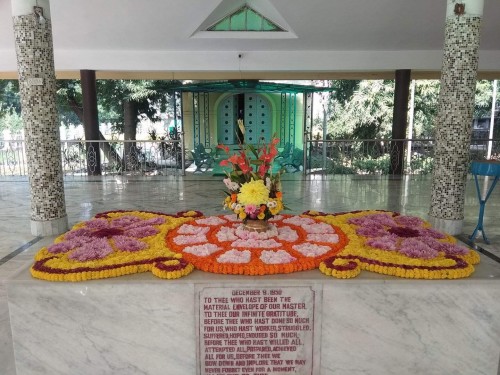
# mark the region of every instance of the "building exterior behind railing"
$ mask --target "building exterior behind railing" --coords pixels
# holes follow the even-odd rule
[[[392,163],[403,163],[404,174],[426,174],[432,171],[433,163],[434,139],[396,140],[384,139],[345,140],[316,140],[305,142],[306,153],[297,148],[290,153],[291,162],[286,164],[286,157],[280,161],[288,172],[332,174],[390,174]],[[193,150],[184,150],[181,140],[146,141],[98,141],[64,140],[61,144],[61,155],[64,175],[83,176],[90,174],[98,168],[95,164],[97,148],[99,149],[101,163],[100,167],[102,175],[125,174],[158,175],[183,175],[187,172],[211,172],[210,168],[201,169],[193,163]],[[28,176],[28,168],[25,153],[25,142],[21,140],[0,140],[0,176]],[[500,159],[500,139],[473,139],[470,145],[470,160]],[[214,163],[218,162],[215,148],[212,152],[214,159]],[[393,155],[404,155],[404,160],[399,160]],[[404,147],[404,153],[398,152],[398,147]]]

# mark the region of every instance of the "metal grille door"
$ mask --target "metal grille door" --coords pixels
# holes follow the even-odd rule
[[[270,141],[272,128],[271,115],[271,109],[268,100],[259,94],[245,94],[244,122],[245,124],[245,142],[251,144],[257,144],[262,138],[266,142]]]
[[[218,130],[217,135],[218,139],[218,143],[230,144],[234,144],[238,143],[236,135],[235,129],[237,125],[237,111],[238,113],[236,96],[232,95],[222,101],[219,106],[218,117]]]

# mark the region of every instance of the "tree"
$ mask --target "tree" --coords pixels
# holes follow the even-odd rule
[[[330,126],[330,131],[335,138],[373,139],[380,138],[385,138],[390,135],[392,122],[394,86],[394,81],[370,80],[365,80],[358,83],[352,82],[348,85],[345,85],[346,93],[338,92],[335,98],[335,111],[331,119]]]
[[[153,121],[157,121],[161,119],[159,114],[167,112],[173,115],[173,94],[170,90],[173,84],[180,83],[176,81],[164,81],[158,80],[154,81],[142,80],[137,81],[129,80],[97,80],[98,100],[104,111],[108,116],[107,120],[113,124],[113,127],[123,133],[125,141],[131,141],[136,139],[136,129],[141,116],[146,117]],[[128,168],[138,164],[137,156],[137,150],[134,142],[126,142],[124,149],[124,161]]]

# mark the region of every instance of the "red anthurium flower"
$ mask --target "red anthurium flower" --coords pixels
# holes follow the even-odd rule
[[[264,178],[269,169],[269,165],[263,164],[261,164],[258,169],[258,172],[261,178]]]
[[[217,148],[224,150],[227,153],[229,153],[229,147],[223,144],[219,144],[218,143]]]
[[[236,165],[240,163],[240,157],[237,155],[235,154],[233,155],[226,160],[230,162],[231,162],[231,163]]]
[[[252,168],[248,165],[244,163],[240,164],[238,164],[239,167],[244,174],[248,173],[252,171]]]
[[[278,150],[272,145],[271,144],[270,149],[269,156],[270,154],[273,160],[278,154]]]
[[[229,163],[229,161],[227,160],[223,160],[218,164],[221,166],[227,166]]]

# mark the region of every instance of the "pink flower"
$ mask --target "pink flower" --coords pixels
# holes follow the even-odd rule
[[[138,251],[147,248],[147,244],[139,240],[142,238],[155,235],[160,231],[153,226],[162,224],[166,221],[163,217],[159,217],[148,219],[144,219],[131,215],[126,215],[114,219],[98,218],[85,222],[83,228],[72,230],[66,233],[62,242],[49,246],[47,250],[51,253],[69,253],[68,258],[73,260],[84,261],[101,259],[113,252],[112,244],[117,249],[123,251]]]
[[[425,259],[432,259],[438,255],[438,251],[430,247],[423,242],[415,238],[408,238],[403,240],[399,252],[409,257]]]
[[[384,213],[380,213],[349,219],[347,223],[357,225],[356,232],[358,235],[366,237],[366,245],[383,250],[397,251],[404,255],[414,258],[427,259],[431,259],[438,256],[439,252],[443,252],[447,255],[462,255],[467,253],[469,250],[449,243],[440,242],[439,239],[446,238],[446,235],[434,229],[424,227],[425,223],[422,219],[410,216],[399,216],[393,217],[389,214]]]
[[[373,247],[385,250],[396,250],[397,248],[397,237],[389,235],[385,236],[368,239],[365,243]]]
[[[249,215],[256,215],[258,212],[258,207],[256,205],[252,204],[249,204],[245,206],[245,213],[247,213]]]
[[[189,253],[199,256],[208,256],[215,252],[216,252],[222,249],[215,244],[209,244],[211,243],[206,244],[196,245],[185,247],[183,251]]]

